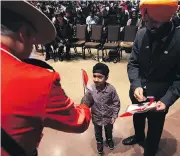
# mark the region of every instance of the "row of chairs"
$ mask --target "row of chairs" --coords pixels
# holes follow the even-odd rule
[[[100,42],[102,41],[102,37],[103,27],[100,25],[92,25],[92,30],[91,41],[86,41],[87,36],[87,25],[79,25],[79,23],[76,27],[76,35],[77,41],[71,43],[71,47],[74,48],[75,52],[77,52],[77,47],[81,47],[82,49],[83,58],[85,59],[85,54],[86,48],[90,54],[91,53],[91,49],[96,49],[97,51],[97,59],[99,62],[99,51],[102,50],[102,56],[104,57],[105,53],[107,56],[107,49],[112,49],[116,50],[119,55],[119,62],[122,57],[122,50],[124,50],[126,48],[132,48],[134,39],[136,35],[138,28],[139,27],[133,26],[125,26],[124,31],[124,37],[123,41],[119,40],[120,38],[121,33],[120,30],[121,29],[120,26],[116,25],[117,26],[108,26],[107,41],[104,43]]]

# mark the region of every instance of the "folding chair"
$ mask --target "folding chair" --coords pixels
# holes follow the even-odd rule
[[[84,51],[85,53],[85,49],[89,49],[94,48],[92,49],[97,49],[97,58],[99,62],[99,51],[102,46],[101,42],[102,36],[102,25],[92,25],[92,31],[91,40],[93,41],[89,42],[86,42],[84,46]]]
[[[125,26],[124,41],[120,42],[120,45],[119,43],[121,50],[121,51],[127,49],[131,49],[132,48],[135,37],[138,30],[138,27],[136,26]]]
[[[87,31],[87,27],[88,26],[84,25],[77,24],[76,27],[76,39],[78,40],[71,43],[71,47],[74,48],[75,53],[77,53],[77,47],[81,47],[82,49],[83,58],[85,58],[85,56],[84,45],[86,41]]]
[[[106,52],[106,56],[107,54],[107,49],[112,49],[116,50],[119,57],[117,61],[120,61],[120,55],[121,57],[120,52],[121,52],[119,48],[119,38],[120,30],[120,26],[116,25],[118,26],[108,26],[108,36],[107,41],[103,46],[103,57],[104,55],[104,49]]]

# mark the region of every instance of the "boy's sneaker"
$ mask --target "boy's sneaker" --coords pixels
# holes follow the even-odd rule
[[[99,154],[103,154],[103,143],[98,142],[97,145],[97,150]]]
[[[114,143],[112,139],[108,139],[107,142],[107,144],[110,150],[113,150],[114,148]]]

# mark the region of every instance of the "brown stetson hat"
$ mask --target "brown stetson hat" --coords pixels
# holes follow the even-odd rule
[[[48,43],[54,39],[56,35],[56,30],[53,24],[52,23],[44,13],[43,13],[34,6],[28,2],[26,1],[1,1],[1,7],[12,11],[20,15],[21,16],[26,20],[31,23],[36,30],[36,32],[34,38],[34,44],[44,44]]]

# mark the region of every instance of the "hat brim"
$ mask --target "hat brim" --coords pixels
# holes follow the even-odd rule
[[[2,1],[1,3],[1,7],[6,8],[13,11],[17,13],[23,17],[33,25],[36,30],[35,36],[33,36],[34,38],[34,44],[45,44],[50,42],[55,39],[56,35],[56,30],[53,24],[46,15],[39,10],[34,6],[29,3],[30,2],[22,1]]]

